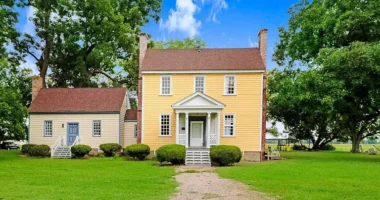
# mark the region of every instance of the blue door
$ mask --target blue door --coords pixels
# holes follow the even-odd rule
[[[77,135],[78,137],[79,135],[79,124],[77,123],[68,123],[67,128],[67,144],[70,145],[75,141]]]

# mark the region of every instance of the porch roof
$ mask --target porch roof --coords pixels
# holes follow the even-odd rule
[[[222,102],[218,101],[211,97],[203,93],[197,91],[174,104],[172,106],[173,109],[222,109],[226,106]]]

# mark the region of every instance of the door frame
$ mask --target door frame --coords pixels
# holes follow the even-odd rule
[[[190,142],[189,140],[190,144],[189,147],[203,147],[204,145],[204,121],[191,121],[190,124]],[[201,145],[199,146],[193,146],[191,142],[192,138],[191,135],[192,137],[192,125],[194,124],[197,123],[201,124]]]
[[[69,143],[69,124],[77,124],[77,127],[78,131],[77,129],[78,133],[78,137],[80,133],[79,130],[80,130],[79,127],[79,122],[67,122],[66,131],[66,140],[67,138],[66,143],[68,145],[72,145],[70,144]]]

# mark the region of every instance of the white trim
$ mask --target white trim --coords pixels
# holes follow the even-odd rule
[[[176,113],[176,144],[179,144],[179,131],[180,133],[179,126],[180,128],[179,119],[179,113]]]
[[[160,113],[159,118],[159,136],[162,137],[170,137],[171,135],[171,122],[172,124],[171,117],[171,113]],[[169,115],[169,131],[168,135],[162,135],[161,132],[162,120],[161,122],[162,118],[162,115]]]
[[[175,109],[213,109],[217,108],[221,109],[225,107],[225,104],[222,103],[208,96],[203,93],[199,92],[196,92],[191,95],[187,97],[172,105],[172,108]],[[215,106],[203,106],[205,107],[199,106],[184,106],[180,105],[182,104],[196,97],[196,96],[200,96],[205,99],[215,104]]]
[[[209,111],[207,114],[207,130],[205,136],[206,134],[206,147],[209,148],[210,148],[210,143],[211,127],[211,114]]]
[[[190,114],[195,113],[208,113],[206,112],[215,113],[220,113],[221,111],[221,109],[209,108],[204,108],[206,109],[200,108],[195,108],[193,109],[177,109],[176,108],[175,113],[186,113]],[[205,115],[200,115],[203,116],[207,116]]]
[[[203,147],[203,143],[204,139],[203,134],[204,122],[202,121],[191,121],[190,124],[190,130],[189,134],[190,138],[189,136],[190,140],[190,147]],[[202,142],[201,146],[194,146],[191,144],[192,134],[192,127],[193,123],[200,123],[201,125],[201,134]]]
[[[261,91],[260,98],[261,96],[260,101],[261,101],[260,104],[261,105],[260,108],[260,137],[259,142],[260,140],[259,145],[260,145],[259,147],[259,151],[261,152],[263,151],[262,146],[262,129],[263,115],[262,117],[263,111],[263,88],[264,82],[263,84],[264,77],[264,73],[262,73],[261,78]]]
[[[143,141],[144,138],[144,97],[143,99],[144,91],[144,87],[145,89],[144,84],[145,84],[144,81],[144,75],[142,75],[142,87],[141,102],[142,103],[141,108],[141,136],[140,134],[141,139],[141,143],[145,143],[143,142],[144,140]]]
[[[189,121],[189,116],[187,112],[185,114],[185,133],[186,137],[185,142],[185,147],[188,148],[189,142],[188,143],[189,131],[188,123]]]
[[[221,117],[221,113],[219,111],[217,114],[217,119],[218,117],[217,121],[218,119],[217,124],[218,124],[217,131],[217,143],[219,146],[220,142],[220,132],[221,122],[220,124],[221,120],[220,121]]]
[[[232,113],[224,113],[223,116],[223,137],[236,137],[236,115]],[[225,128],[225,116],[228,115],[232,115],[233,117],[233,135],[226,135]]]
[[[164,96],[171,96],[172,94],[172,76],[170,75],[161,75],[160,78],[160,85],[159,89],[160,87],[159,95]],[[170,91],[169,94],[163,94],[162,91],[162,78],[166,78],[164,77],[169,77],[170,83],[170,87],[169,85],[170,89],[169,87]]]
[[[223,95],[228,96],[236,96],[237,94],[237,90],[236,92],[237,88],[237,80],[236,75],[224,75],[224,90]],[[228,94],[226,88],[226,77],[234,77],[234,93],[232,94]]]
[[[194,87],[193,85],[194,89],[193,87],[193,92],[197,92],[196,89],[196,78],[198,77],[202,77],[203,79],[203,93],[206,93],[206,76],[202,75],[195,75],[194,78],[194,85],[193,83]]]
[[[229,73],[235,73],[233,74],[240,73],[262,73],[266,71],[264,70],[193,70],[180,70],[178,71],[142,71],[142,74],[207,74],[216,74],[220,73],[224,74]]]

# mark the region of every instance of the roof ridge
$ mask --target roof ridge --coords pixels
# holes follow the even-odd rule
[[[221,47],[223,48],[201,48],[201,50],[240,50],[244,49],[251,50],[259,50],[259,48],[257,47],[249,47],[233,48],[225,48]],[[160,50],[158,51],[163,50],[189,50],[187,51],[194,50],[199,50],[196,48],[191,48],[189,49],[147,49],[150,50]]]
[[[48,90],[55,89],[127,89],[127,87],[119,87],[105,88],[94,88],[88,87],[86,88],[40,88],[43,89],[50,89]]]

